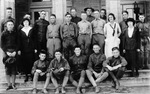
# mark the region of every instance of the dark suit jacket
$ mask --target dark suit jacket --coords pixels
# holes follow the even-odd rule
[[[135,26],[134,29],[131,39],[128,35],[128,29],[125,30],[125,33],[123,41],[123,48],[126,50],[133,50],[140,49],[140,38],[139,31]]]

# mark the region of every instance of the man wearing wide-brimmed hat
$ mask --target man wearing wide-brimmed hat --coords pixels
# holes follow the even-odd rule
[[[91,22],[95,19],[92,15],[92,14],[94,11],[95,10],[91,7],[88,7],[83,10],[87,13],[88,16],[87,19],[90,23]]]

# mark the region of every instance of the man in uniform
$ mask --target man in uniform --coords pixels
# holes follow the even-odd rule
[[[89,80],[95,88],[95,92],[98,93],[99,91],[99,89],[97,85],[98,81],[100,83],[101,82],[106,78],[108,77],[108,73],[106,71],[105,73],[102,65],[105,60],[106,60],[106,56],[100,52],[100,46],[98,44],[94,44],[93,47],[93,49],[94,53],[90,55],[88,64],[86,72],[87,76]]]
[[[90,46],[91,44],[91,40],[92,30],[91,23],[87,21],[87,14],[84,12],[82,12],[81,15],[82,20],[78,23],[79,33],[78,39],[78,43],[81,47],[82,51],[82,54],[87,55],[89,55]]]
[[[13,8],[9,7],[7,8],[6,9],[6,18],[1,21],[1,31],[2,33],[5,29],[6,31],[6,23],[8,20],[12,20],[15,24],[15,20],[16,19],[12,18],[12,9]],[[14,29],[15,29],[15,28],[14,27]]]
[[[148,67],[147,63],[148,65],[148,59],[150,55],[150,37],[149,36],[150,32],[149,34],[150,29],[150,25],[147,21],[146,23],[145,17],[143,13],[140,13],[139,16],[139,20],[137,24],[138,29],[139,29],[141,41],[140,39],[141,42],[140,45],[141,43],[141,47],[142,57],[141,55],[142,59],[141,62],[142,63],[138,64],[142,66],[138,66],[145,69],[149,68]]]
[[[48,25],[47,30],[46,36],[47,40],[47,44],[48,56],[49,60],[50,59],[54,58],[54,52],[59,49],[61,49],[61,45],[60,34],[60,23],[59,25],[56,21],[56,15],[55,14],[51,14],[50,19],[50,25]]]
[[[94,20],[94,16],[93,18],[92,14],[94,11],[95,10],[91,7],[88,7],[83,10],[87,13],[87,21],[92,22]]]
[[[123,34],[125,34],[125,30],[128,28],[126,22],[128,18],[128,11],[124,11],[122,12],[123,22],[122,20],[119,24],[121,29],[122,34],[121,32],[120,38],[121,42],[120,43],[120,48],[119,46],[120,50],[120,54],[123,55],[123,39],[125,35]]]
[[[39,13],[40,15],[39,19],[38,19],[35,23],[33,27],[34,37],[34,39],[36,46],[38,54],[40,54],[38,53],[42,50],[41,49],[47,50],[46,47],[46,35],[47,27],[49,24],[49,22],[45,20],[46,12],[43,10]]]
[[[81,22],[81,18],[77,16],[77,10],[74,8],[73,7],[70,11],[72,16],[71,22],[73,22],[77,24],[80,20]]]
[[[65,23],[61,25],[60,30],[61,40],[62,38],[63,52],[64,56],[68,61],[70,56],[71,57],[73,54],[73,50],[77,43],[76,44],[77,35],[78,31],[77,33],[77,25],[75,23],[71,22],[71,18],[72,18],[70,13],[66,13],[65,18]]]
[[[71,57],[70,58],[69,62],[71,69],[71,71],[70,80],[75,87],[77,87],[76,93],[79,94],[82,92],[81,89],[83,83],[85,78],[85,71],[87,64],[86,56],[82,55],[81,54],[81,48],[78,46],[76,46],[74,50],[75,54]]]
[[[92,34],[92,44],[96,44],[95,43],[99,44],[100,48],[101,46],[101,51],[104,52],[104,42],[105,38],[104,33],[104,26],[106,22],[104,21],[106,20],[101,19],[100,16],[99,10],[95,10],[94,13],[95,19],[91,22],[93,31]]]

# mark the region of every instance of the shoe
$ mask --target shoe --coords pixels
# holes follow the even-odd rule
[[[63,94],[67,93],[66,92],[64,89],[64,87],[62,87],[61,92]]]
[[[27,82],[29,77],[27,76],[26,75],[24,82]]]
[[[79,88],[77,88],[76,92],[77,94],[81,94],[81,89]]]
[[[119,84],[118,80],[115,84],[115,89],[118,90],[120,86],[120,82]]]
[[[36,94],[37,90],[35,87],[32,92],[32,94]]]
[[[47,88],[44,88],[43,91],[44,94],[47,94],[49,92],[45,89]]]
[[[97,85],[95,88],[95,92],[98,93],[99,91],[99,87]]]
[[[13,89],[13,87],[11,86],[9,86],[5,89],[8,90]]]
[[[17,89],[15,85],[12,85],[12,87],[14,90]]]
[[[56,88],[55,94],[59,94],[59,88]]]

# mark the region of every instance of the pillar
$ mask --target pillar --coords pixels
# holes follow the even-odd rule
[[[64,16],[66,13],[67,8],[67,4],[66,0],[52,0],[52,14],[53,12],[56,16],[58,20],[58,22],[61,22],[59,23],[63,22],[64,18]]]
[[[122,1],[118,0],[106,0],[106,6],[107,14],[112,13],[115,15],[117,23],[118,22],[122,21],[121,20],[121,3],[120,2]]]

